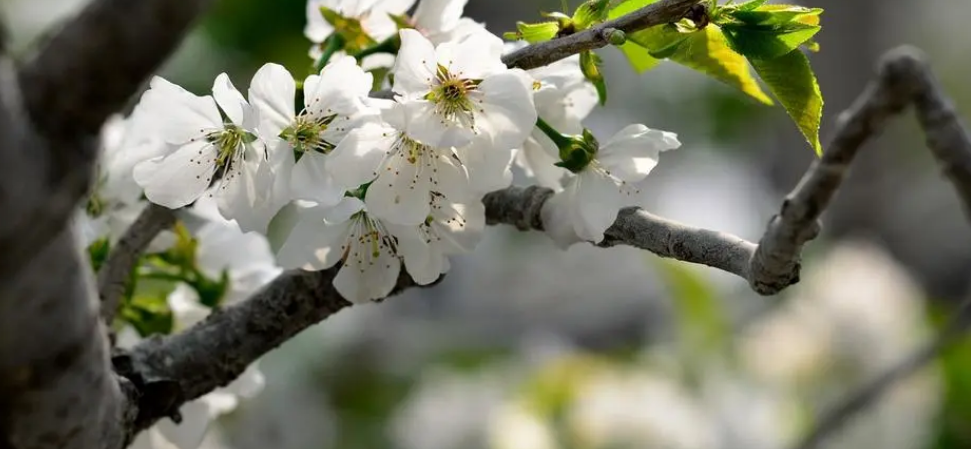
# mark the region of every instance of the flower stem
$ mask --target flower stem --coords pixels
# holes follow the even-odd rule
[[[538,117],[537,119],[536,126],[548,137],[552,140],[557,147],[561,150],[568,148],[572,145],[572,141],[570,137],[561,133],[544,121],[543,119]]]
[[[333,54],[343,48],[345,43],[343,37],[335,33],[328,37],[323,43],[324,47],[321,56],[315,63],[313,67],[313,73],[317,74],[326,66]]]
[[[363,49],[352,55],[360,62],[365,57],[380,53],[397,54],[400,44],[398,35],[396,34],[374,45]]]

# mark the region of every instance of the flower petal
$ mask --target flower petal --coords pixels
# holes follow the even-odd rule
[[[240,92],[234,86],[226,73],[220,73],[215,80],[212,88],[213,96],[217,104],[231,121],[235,124],[241,126],[244,124],[244,111],[248,106],[247,102]]]
[[[651,129],[641,124],[632,124],[622,129],[600,148],[597,158],[603,166],[620,179],[629,182],[638,182],[646,177],[657,164],[660,152],[678,148],[680,144],[675,133]]]
[[[296,87],[291,74],[280,64],[267,63],[260,68],[253,77],[248,92],[249,101],[259,109],[261,118],[260,131],[261,137],[268,140],[274,140],[278,138],[283,129],[287,128],[293,122],[295,115],[294,100]]]
[[[197,141],[183,146],[169,156],[153,158],[135,165],[133,175],[136,182],[145,189],[145,196],[152,202],[173,209],[183,207],[194,201],[206,190],[212,179],[217,150],[213,145],[203,141]]]
[[[314,201],[324,207],[329,207],[337,204],[344,195],[345,189],[333,180],[327,167],[329,163],[329,156],[313,151],[304,153],[293,169],[291,177],[291,198]]]
[[[348,301],[359,304],[386,297],[395,286],[400,272],[401,262],[395,255],[388,251],[378,251],[377,257],[365,261],[361,258],[353,257],[348,257],[335,278],[333,284],[336,290]]]
[[[372,74],[364,72],[353,57],[346,56],[333,61],[322,69],[313,90],[306,90],[305,106],[310,113],[316,116],[325,116],[333,114],[348,115],[353,115],[361,112],[365,107],[362,99],[367,97],[373,82]]]
[[[527,76],[523,71],[516,69],[486,77],[478,87],[482,94],[481,113],[477,114],[476,121],[480,134],[490,139],[493,146],[505,149],[520,148],[535,125],[537,116]]]
[[[501,61],[503,42],[499,37],[483,29],[483,31],[472,34],[460,41],[444,43],[437,48],[438,62],[446,66],[450,72],[462,78],[469,79],[484,79],[491,75],[506,72],[507,68]]]
[[[305,36],[312,42],[317,43],[321,43],[330,35],[334,32],[334,28],[324,18],[320,10],[321,6],[334,6],[327,3],[330,3],[323,0],[309,0],[306,4],[307,23],[304,29]]]
[[[149,120],[159,125],[158,135],[166,142],[178,145],[187,144],[190,140],[202,137],[205,132],[222,128],[222,119],[213,97],[207,96],[203,97],[197,96],[174,84],[158,76],[152,79],[149,90],[144,93],[140,101],[144,106],[142,110],[145,120]]]
[[[330,154],[327,166],[330,174],[337,183],[347,189],[353,189],[374,179],[377,174],[377,170],[395,142],[398,131],[392,128],[376,123],[366,123],[362,127],[352,130],[337,146]]]
[[[578,236],[587,241],[598,243],[603,240],[605,230],[614,223],[622,203],[622,195],[617,186],[612,180],[590,170],[583,170],[576,176],[576,189],[573,206],[574,216],[574,225]]]
[[[417,225],[425,221],[430,211],[430,181],[428,173],[423,173],[424,169],[430,171],[428,157],[420,157],[412,161],[408,160],[409,154],[399,150],[389,156],[388,160],[375,181],[368,189],[365,201],[369,211],[374,215],[390,222],[406,225]]]
[[[429,91],[430,86],[435,78],[437,60],[435,50],[431,42],[429,41],[417,31],[412,29],[404,29],[399,32],[401,43],[396,62],[392,70],[394,77],[393,89],[395,93],[403,95],[414,94],[423,94]]]
[[[277,253],[277,264],[285,269],[300,268],[307,270],[320,270],[328,268],[339,262],[342,256],[341,246],[344,245],[350,231],[350,222],[346,220],[342,222],[326,225],[321,217],[322,209],[318,207],[307,211],[303,211],[296,224]]]

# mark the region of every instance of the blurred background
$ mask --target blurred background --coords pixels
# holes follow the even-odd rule
[[[307,331],[261,361],[268,387],[219,421],[220,445],[242,449],[453,449],[782,448],[791,446],[812,426],[814,416],[927,340],[967,291],[971,264],[971,229],[952,190],[926,150],[916,122],[907,113],[869,143],[825,217],[823,235],[808,247],[802,281],[778,297],[760,298],[740,279],[709,269],[665,260],[631,248],[598,249],[585,244],[560,252],[543,235],[493,227],[474,254],[454,259],[452,271],[437,288],[410,291],[385,303],[352,308]],[[678,133],[684,146],[666,154],[652,175],[653,213],[757,241],[785,194],[797,183],[814,156],[781,107],[766,107],[698,73],[668,62],[642,75],[634,74],[618,50],[600,50],[611,97],[606,108],[596,109],[585,124],[600,136],[635,122]],[[803,5],[824,8],[820,53],[810,55],[826,102],[821,136],[825,144],[838,115],[860,93],[882,53],[902,43],[922,47],[958,110],[971,111],[970,65],[966,56],[971,1],[813,0]],[[198,94],[208,90],[215,75],[225,70],[241,88],[263,62],[279,62],[298,74],[309,70],[308,43],[303,35],[305,0],[222,0],[161,73]],[[901,383],[824,445],[831,448],[971,448],[971,342],[960,342],[935,363]],[[16,48],[26,56],[43,33],[75,12],[85,0],[0,0]],[[514,29],[515,20],[537,20],[539,10],[560,10],[557,0],[470,0],[465,12],[497,34]]]

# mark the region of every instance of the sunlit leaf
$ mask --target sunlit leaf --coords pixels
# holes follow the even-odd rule
[[[677,47],[669,59],[706,74],[722,82],[738,89],[759,101],[769,105],[774,103],[761,88],[750,71],[748,63],[744,57],[735,52],[729,47],[721,30],[717,25],[711,24],[702,30],[691,34],[681,43]]]
[[[789,23],[776,26],[740,25],[726,24],[721,26],[729,46],[735,51],[749,58],[772,59],[786,54],[794,50],[817,34],[821,27],[797,23]]]
[[[822,148],[818,137],[823,105],[823,99],[819,86],[808,59],[800,50],[794,50],[788,54],[774,59],[752,59],[751,62],[757,73],[766,84],[774,95],[783,105],[789,115],[818,155],[822,154]]]
[[[606,84],[603,76],[599,68],[601,61],[598,55],[591,51],[585,51],[580,54],[580,64],[581,70],[587,80],[593,84],[597,91],[600,105],[604,105],[607,99]]]
[[[573,14],[572,21],[575,28],[578,31],[586,29],[593,25],[604,21],[607,17],[607,8],[609,4],[609,0],[588,0],[579,6]]]

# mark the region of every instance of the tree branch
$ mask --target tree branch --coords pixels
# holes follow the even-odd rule
[[[5,136],[0,149],[0,216],[5,217],[0,229],[0,301],[0,443],[5,449],[46,448],[88,449],[121,442],[125,419],[122,394],[108,364],[106,340],[92,296],[92,287],[68,220],[76,207],[70,193],[76,186],[51,176],[52,154],[46,141],[34,133],[25,113],[15,71],[10,62],[4,58],[0,62],[0,135]]]
[[[101,306],[101,315],[105,323],[109,325],[112,323],[120,301],[126,291],[131,273],[136,266],[140,256],[160,232],[171,227],[176,221],[174,210],[150,202],[136,220],[126,231],[111,251],[108,257],[97,276],[99,294]]]
[[[945,349],[965,336],[968,326],[971,322],[971,295],[958,306],[956,312],[937,336],[879,375],[850,393],[831,408],[823,413],[816,419],[812,429],[794,448],[799,449],[811,449],[819,446],[830,436],[836,433],[858,415],[874,404],[898,383],[921,369],[938,357]]]
[[[601,48],[609,44],[608,37],[609,30],[619,30],[629,33],[655,26],[680,21],[694,5],[702,0],[661,0],[618,18],[611,20],[577,33],[530,45],[503,56],[501,61],[511,68],[520,68],[526,70],[540,67],[581,52]]]
[[[819,232],[818,218],[836,191],[854,155],[868,138],[879,132],[885,121],[912,103],[916,105],[918,118],[928,137],[928,145],[957,189],[966,209],[971,213],[971,140],[916,49],[902,48],[890,52],[882,61],[877,76],[853,106],[841,116],[839,126],[826,153],[810,167],[803,180],[785,200],[779,214],[773,218],[758,245],[727,234],[691,227],[658,217],[634,207],[621,210],[599,246],[627,245],[648,250],[658,255],[717,268],[744,277],[758,294],[774,294],[799,280],[801,247]],[[333,288],[330,281],[336,275],[337,267],[315,273],[287,272],[250,299],[218,313],[182,334],[148,340],[135,348],[131,356],[133,370],[139,377],[176,380],[185,398],[167,398],[171,408],[232,381],[249,364],[305,328],[349,305]],[[484,196],[488,224],[510,224],[522,230],[543,230],[542,210],[553,191],[538,187],[513,187]],[[151,424],[165,413],[156,413],[141,421],[140,428]],[[414,284],[404,274],[395,292]],[[143,410],[154,410],[149,400],[134,404]]]
[[[52,140],[67,141],[83,136],[96,135],[107,117],[118,111],[179,44],[195,21],[215,0],[94,0],[74,19],[48,41],[34,58],[22,67],[19,73],[29,114],[38,129]],[[67,148],[58,151],[69,152],[74,150]]]

